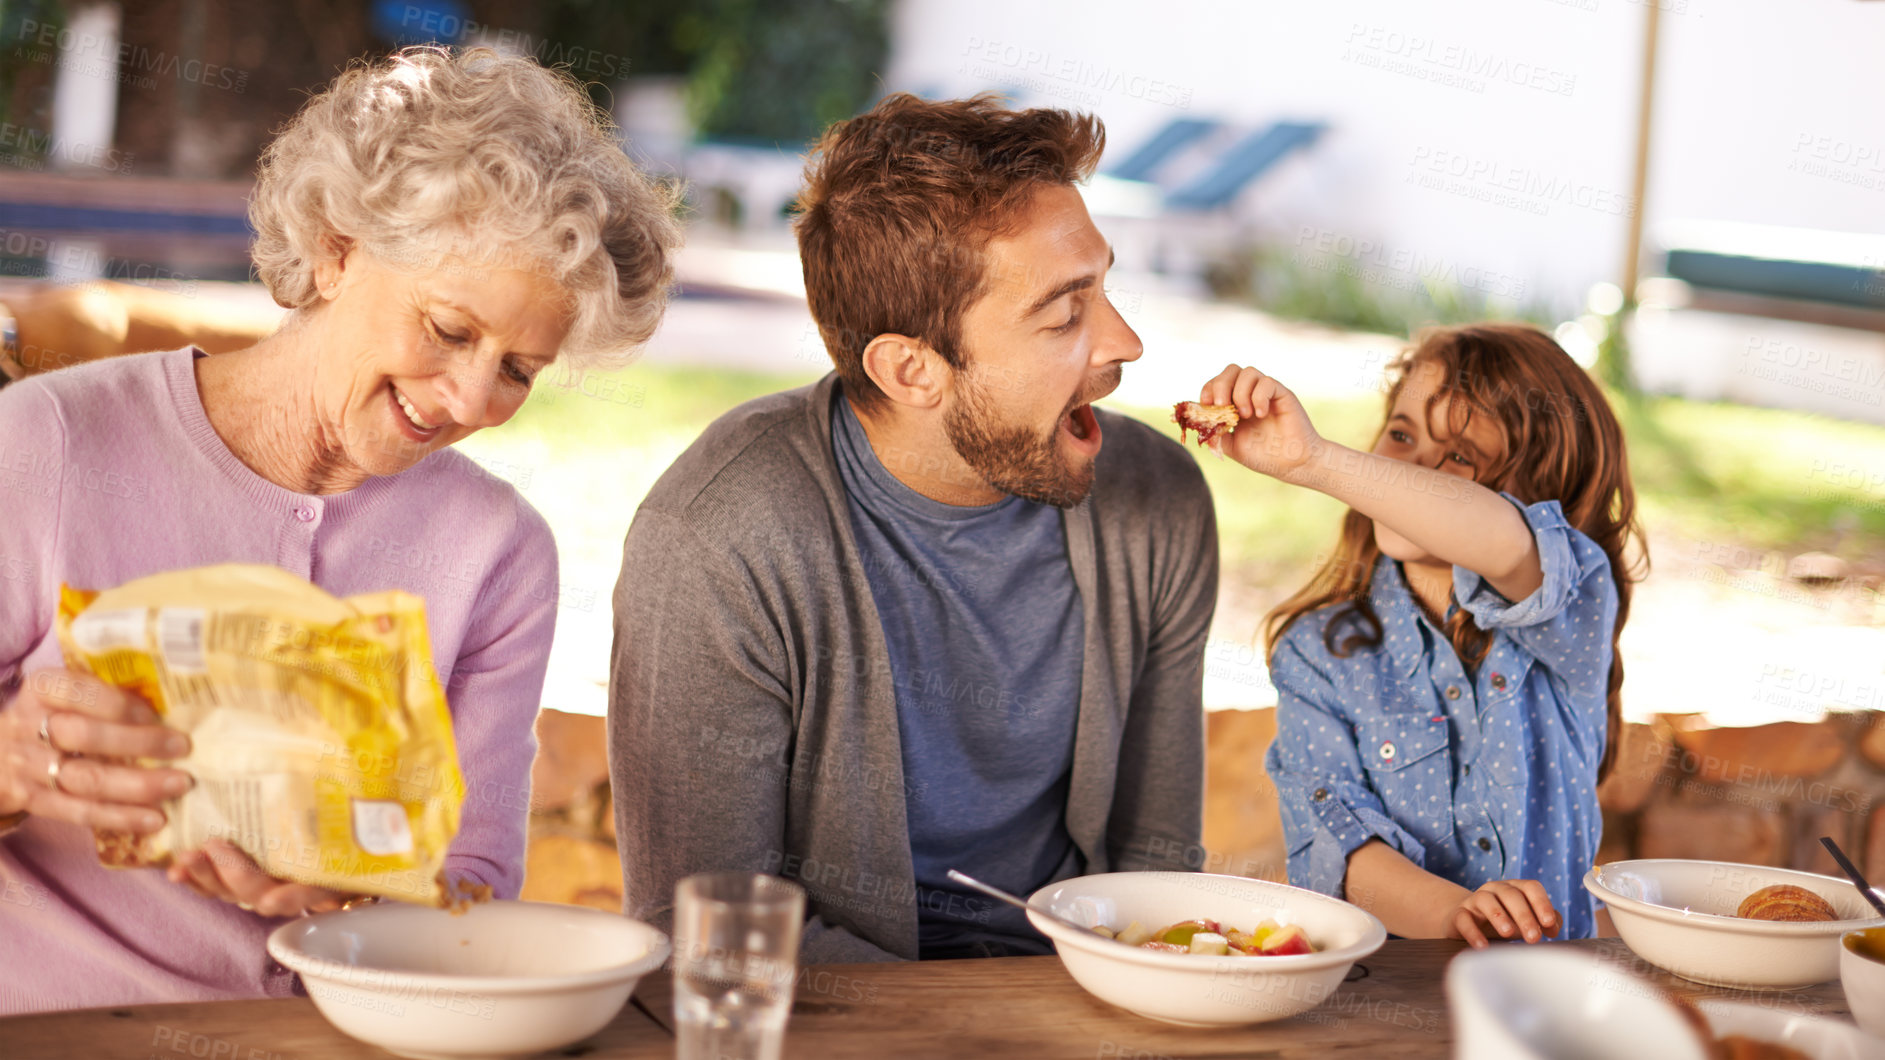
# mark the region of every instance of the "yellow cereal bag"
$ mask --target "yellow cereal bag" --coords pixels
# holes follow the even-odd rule
[[[271,876],[342,891],[430,904],[450,904],[440,875],[447,849],[456,833],[464,792],[449,712],[432,663],[423,600],[395,590],[339,599],[291,573],[264,565],[228,564],[151,575],[99,593],[62,587],[56,630],[68,665],[144,697],[169,725],[191,735],[192,754],[174,764],[197,779],[193,790],[164,804],[166,828],[145,837],[98,832],[100,862],[115,867],[167,866],[172,856],[220,837],[243,849]]]

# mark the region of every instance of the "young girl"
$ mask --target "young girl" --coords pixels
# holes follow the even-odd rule
[[[1270,614],[1267,630],[1271,675],[1279,691],[1278,734],[1265,763],[1280,795],[1291,883],[1348,899],[1375,914],[1397,936],[1461,938],[1480,948],[1488,938],[1591,937],[1599,911],[1581,885],[1596,856],[1602,824],[1595,790],[1614,758],[1622,668],[1615,650],[1631,596],[1623,555],[1628,539],[1641,546],[1621,429],[1599,389],[1547,335],[1526,326],[1477,325],[1428,332],[1390,367],[1387,419],[1368,454],[1320,439],[1294,394],[1254,368],[1229,367],[1203,388],[1202,402],[1235,405],[1244,422],[1211,444],[1257,472],[1325,493],[1349,505],[1340,540],[1308,585]]]

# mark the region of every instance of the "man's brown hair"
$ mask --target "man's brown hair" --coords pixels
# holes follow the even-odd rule
[[[869,112],[830,127],[812,150],[799,203],[796,230],[810,309],[848,395],[861,405],[872,405],[883,396],[864,370],[861,356],[872,338],[890,332],[925,341],[954,369],[965,365],[960,318],[989,288],[981,254],[991,238],[1008,233],[1029,195],[1041,184],[1069,185],[1089,177],[1104,148],[1104,127],[1095,117],[1057,109],[1011,110],[991,93],[950,101],[927,101],[904,92],[885,97]]]

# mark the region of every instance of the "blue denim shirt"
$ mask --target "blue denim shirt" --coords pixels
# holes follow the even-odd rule
[[[1596,904],[1582,888],[1582,877],[1594,862],[1602,832],[1595,777],[1605,748],[1607,685],[1618,600],[1609,561],[1597,543],[1567,524],[1556,500],[1521,507],[1537,541],[1544,581],[1529,598],[1510,603],[1474,572],[1454,567],[1453,600],[1495,637],[1477,673],[1469,676],[1445,635],[1423,614],[1394,559],[1380,558],[1369,597],[1383,628],[1382,644],[1338,659],[1324,647],[1323,632],[1339,607],[1331,604],[1299,619],[1275,647],[1271,676],[1279,692],[1278,733],[1265,761],[1279,794],[1291,884],[1342,897],[1348,856],[1372,837],[1381,839],[1427,871],[1471,889],[1499,879],[1539,879],[1565,921],[1560,939],[1594,936]]]

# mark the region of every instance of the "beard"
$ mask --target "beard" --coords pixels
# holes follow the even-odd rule
[[[1095,398],[1077,397],[1042,435],[1026,426],[1002,422],[988,393],[972,367],[958,376],[958,399],[944,416],[945,435],[963,461],[992,488],[1039,503],[1067,509],[1078,505],[1090,492],[1095,475],[1093,458],[1071,466],[1057,443],[1061,420],[1073,409],[1116,388],[1121,370],[1115,365],[1100,386],[1090,389]]]

